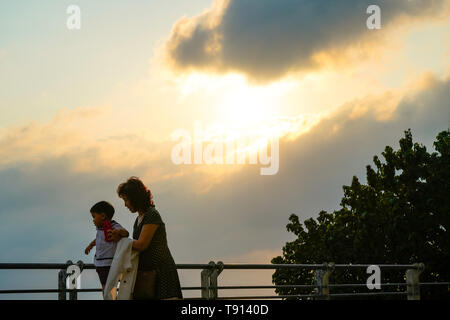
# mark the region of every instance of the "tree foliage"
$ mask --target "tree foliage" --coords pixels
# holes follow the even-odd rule
[[[399,142],[400,149],[395,151],[388,145],[382,153],[383,162],[376,156],[372,157],[376,169],[366,165],[367,184],[361,184],[355,175],[350,186],[343,186],[344,195],[340,204],[340,209],[331,213],[322,210],[316,219],[311,218],[301,223],[297,215],[291,214],[286,229],[296,235],[295,241],[285,243],[282,256],[272,258],[272,263],[279,264],[291,263],[304,264],[331,262],[342,264],[407,264],[421,262],[425,263],[425,270],[420,277],[421,282],[450,281],[450,134],[449,130],[439,133],[434,144],[436,152],[428,153],[425,146],[414,143],[410,128]],[[273,283],[277,285],[314,284],[314,273],[308,270],[296,271],[279,269],[273,275]],[[366,283],[368,275],[365,270],[336,271],[331,276],[330,283]],[[449,288],[445,286],[421,288],[422,298],[449,298]],[[404,271],[382,271],[382,283],[405,283]],[[277,294],[289,295],[311,293],[310,289],[276,289]],[[342,289],[332,288],[330,293],[347,292],[370,292],[366,289]],[[387,288],[386,291],[406,290],[405,287]]]

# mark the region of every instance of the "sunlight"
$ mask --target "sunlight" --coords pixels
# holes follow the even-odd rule
[[[251,88],[244,86],[242,86],[224,94],[224,99],[220,102],[218,106],[224,116],[223,120],[228,122],[235,127],[239,127],[243,129],[269,120],[274,116],[276,109],[276,105],[264,88]]]
[[[297,88],[297,83],[285,80],[262,86],[250,85],[242,75],[230,74],[223,76],[217,76],[199,73],[193,73],[175,79],[182,97],[185,101],[205,103],[203,119],[210,119],[200,124],[202,133],[201,138],[205,141],[229,143],[233,141],[242,143],[236,149],[224,151],[226,157],[251,157],[268,147],[274,139],[278,140],[283,137],[294,137],[307,131],[317,122],[318,115],[306,114],[301,114],[294,116],[287,114],[288,107],[285,97]]]
[[[234,136],[246,136],[257,131],[263,130],[268,133],[267,126],[272,126],[276,120],[284,116],[283,113],[282,97],[295,87],[295,83],[286,81],[282,81],[263,86],[253,86],[249,85],[243,76],[236,74],[230,74],[223,76],[216,76],[198,73],[195,73],[178,79],[179,88],[183,97],[198,94],[205,96],[215,96],[213,105],[208,106],[207,111],[215,115],[214,122],[218,124],[227,131]]]

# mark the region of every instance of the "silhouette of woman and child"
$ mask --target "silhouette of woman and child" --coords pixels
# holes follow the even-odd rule
[[[165,225],[159,213],[156,209],[152,194],[139,178],[131,177],[125,182],[120,184],[117,189],[117,194],[124,202],[129,211],[138,215],[134,223],[132,249],[139,252],[139,261],[133,295],[133,299],[182,299],[181,287],[175,263],[168,246]],[[96,249],[94,262],[102,287],[102,292],[104,290],[118,241],[129,236],[129,232],[118,223],[112,219],[115,211],[114,207],[108,202],[100,201],[91,208],[90,212],[97,230],[96,239],[91,242],[85,250],[87,255],[95,245]],[[105,235],[104,229],[105,222],[109,227]]]

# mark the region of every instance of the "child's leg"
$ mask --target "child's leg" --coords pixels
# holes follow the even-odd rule
[[[109,271],[109,267],[96,267],[96,271],[97,271],[102,288],[102,299],[104,296],[104,289],[106,284],[107,276]]]
[[[105,291],[104,293],[106,283],[110,269],[110,267],[102,267],[101,278],[102,286],[102,290],[103,298],[105,295]],[[116,300],[117,294],[117,288],[113,288],[110,292],[113,300]]]

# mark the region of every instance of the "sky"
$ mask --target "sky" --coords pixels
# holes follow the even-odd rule
[[[349,185],[354,175],[365,182],[365,166],[388,145],[396,149],[404,131],[411,127],[414,141],[424,144],[431,153],[436,135],[450,126],[450,0],[377,1],[355,0],[287,0],[93,1],[28,1],[0,2],[0,220],[0,262],[64,262],[68,260],[92,263],[93,253],[86,257],[84,249],[96,235],[88,209],[99,200],[109,200],[116,208],[115,219],[131,232],[136,217],[127,210],[116,194],[117,186],[131,176],[139,176],[152,191],[157,208],[166,224],[169,246],[176,263],[207,263],[212,260],[233,263],[269,263],[293,237],[285,228],[290,214],[295,213],[303,220],[317,216],[321,210],[333,211],[339,208],[343,185]],[[56,288],[56,271],[0,271],[0,289]],[[271,271],[226,271],[219,276],[220,285],[271,285]],[[366,9],[373,3],[381,9],[381,29],[368,29]],[[179,271],[182,286],[200,286],[200,271]],[[67,28],[69,5],[77,5],[80,10],[80,29]],[[82,288],[92,288],[100,286],[93,270],[82,273]],[[54,299],[56,295],[1,295],[0,299]],[[79,294],[80,299],[100,299],[100,294]],[[249,291],[245,294],[272,294],[271,290]],[[243,294],[230,290],[221,295]],[[261,173],[271,165],[270,175]],[[184,160],[181,164],[175,160],[181,154]],[[186,297],[200,294],[184,291]],[[224,148],[230,141],[235,148]]]

